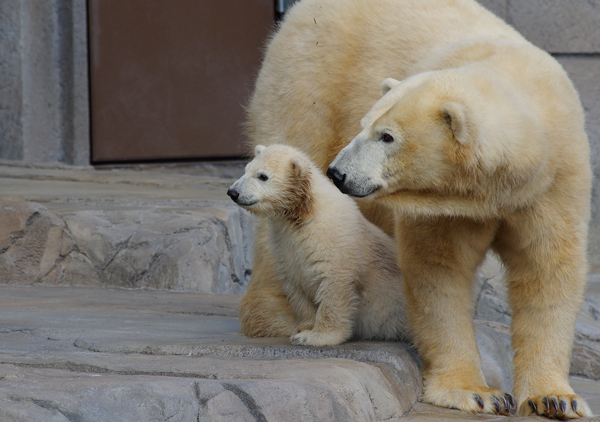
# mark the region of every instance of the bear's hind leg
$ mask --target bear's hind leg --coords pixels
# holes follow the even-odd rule
[[[399,263],[404,276],[409,318],[415,343],[424,362],[424,388],[422,400],[440,406],[453,408],[476,413],[507,414],[515,408],[514,398],[506,392],[488,388],[481,367],[481,360],[474,333],[472,287],[475,271],[483,259],[497,228],[496,222],[480,223],[458,218],[418,219],[408,218],[397,222],[396,237],[398,241]]]
[[[255,337],[288,337],[296,332],[296,315],[284,292],[280,278],[276,272],[274,259],[269,248],[268,236],[269,232],[265,221],[259,218],[256,230],[256,237],[254,253],[254,259],[252,275],[247,289],[241,300],[239,308],[240,312],[239,318],[243,334]]]

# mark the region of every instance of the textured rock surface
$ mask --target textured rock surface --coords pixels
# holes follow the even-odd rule
[[[89,288],[12,287],[2,286],[0,293],[0,420],[135,421],[173,420],[180,421],[213,420],[311,421],[316,420],[371,421],[398,418],[410,410],[420,394],[420,376],[417,362],[409,349],[401,343],[368,342],[350,343],[343,346],[319,349],[292,346],[287,339],[250,339],[239,335],[236,306],[238,298],[231,296]]]
[[[585,300],[581,312],[577,321],[575,342],[571,364],[571,374],[583,375],[600,381],[600,279],[592,277],[586,293]]]
[[[505,281],[505,273],[501,263],[494,254],[490,253],[477,272],[477,282],[474,287],[475,319],[498,322],[506,325],[510,325],[511,319],[511,311],[507,304],[507,291]]]
[[[0,283],[11,284],[95,285],[131,287],[142,287],[229,294],[242,294],[250,276],[252,226],[249,214],[232,204],[225,195],[229,180],[206,177],[197,177],[167,172],[159,176],[135,171],[97,172],[92,170],[30,169],[7,167],[0,169],[0,185],[4,185],[3,199],[0,203]]]
[[[292,346],[287,338],[255,339],[240,336],[236,307],[239,300],[236,296],[101,288],[0,286],[0,420],[5,421],[205,421],[313,421],[490,420],[490,416],[475,416],[416,403],[421,390],[419,365],[411,349],[402,343],[365,341],[348,343],[341,346],[320,348]],[[484,366],[489,377],[488,362],[497,366],[500,385],[510,379],[509,357],[504,326],[476,323],[478,343],[483,354],[494,352]],[[576,379],[575,389],[589,399],[596,412],[600,411],[600,384]]]
[[[332,420],[349,421],[385,420],[402,415],[394,390],[382,372],[376,366],[338,360],[326,360],[267,365],[254,362],[246,363],[257,367],[273,366],[284,379],[261,379],[261,373],[250,379],[238,379],[235,373],[233,378],[205,380],[189,375],[185,377],[146,375],[81,374],[63,370],[33,369],[2,365],[0,370],[13,379],[9,388],[0,388],[0,403],[19,405],[24,412],[46,410],[54,416],[64,415],[69,421],[183,421],[210,420],[253,421],[257,420],[272,421]],[[216,366],[224,366],[225,362],[217,362]]]

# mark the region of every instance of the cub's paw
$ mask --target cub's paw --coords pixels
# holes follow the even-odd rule
[[[336,345],[340,344],[346,340],[346,336],[341,333],[333,332],[317,332],[313,330],[306,330],[301,332],[290,337],[292,344],[297,345],[325,346]]]
[[[503,415],[508,415],[515,412],[516,408],[516,400],[511,394],[503,391],[481,386],[466,389],[460,388],[447,389],[431,388],[426,390],[423,396],[423,401],[439,406],[457,409],[468,412],[475,413],[485,413]]]
[[[591,417],[592,413],[587,403],[580,397],[574,394],[558,395],[550,395],[538,396],[529,398],[522,402],[518,411],[518,416],[539,415],[559,419],[567,419],[587,417]]]

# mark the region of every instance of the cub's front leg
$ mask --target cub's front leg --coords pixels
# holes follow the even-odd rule
[[[317,310],[316,304],[314,302],[304,291],[293,284],[288,284],[284,283],[283,289],[295,315],[295,323],[294,328],[291,334],[291,338],[298,333],[303,331],[312,329],[314,327]]]
[[[498,414],[507,414],[515,409],[515,400],[509,393],[489,388],[483,376],[479,351],[475,340],[472,313],[472,284],[476,269],[483,259],[496,230],[496,223],[484,224],[457,218],[419,219],[410,219],[398,221],[396,237],[399,243],[399,263],[404,276],[406,297],[414,341],[424,362],[424,382],[423,401],[440,406],[459,409],[464,411]]]
[[[291,343],[298,345],[326,346],[341,344],[349,339],[352,335],[353,323],[353,319],[356,309],[356,303],[358,299],[352,282],[347,280],[326,280],[321,283],[317,293],[317,301],[318,307],[315,320],[314,327],[311,329],[304,330],[291,337]]]

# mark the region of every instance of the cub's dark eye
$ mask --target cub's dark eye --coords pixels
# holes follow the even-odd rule
[[[381,138],[383,142],[388,143],[390,143],[394,141],[394,139],[392,135],[385,133],[384,133]]]
[[[258,175],[258,178],[259,180],[264,182],[268,180],[269,178],[266,174],[262,173]]]

